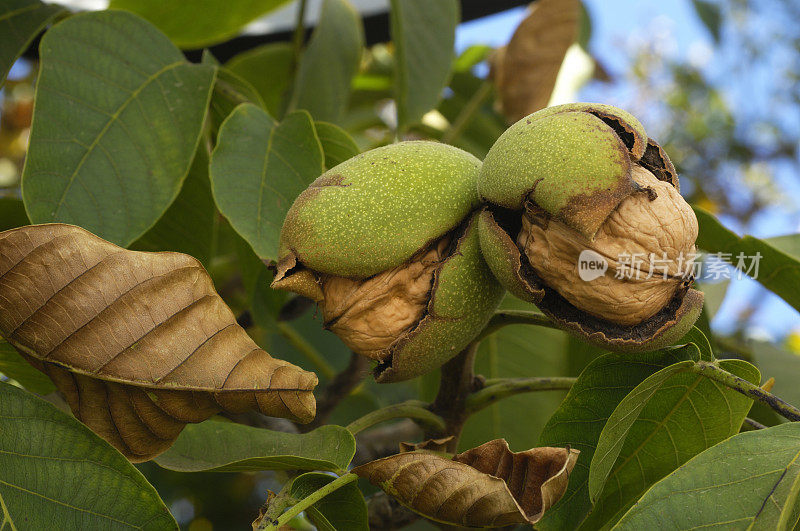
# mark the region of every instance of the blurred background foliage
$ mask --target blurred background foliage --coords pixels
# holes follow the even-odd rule
[[[548,105],[573,101],[599,101],[626,108],[644,123],[649,134],[664,146],[681,174],[682,193],[693,203],[713,212],[733,231],[764,237],[800,232],[800,88],[800,3],[794,0],[683,0],[658,4],[594,0],[538,0],[530,10],[521,7],[458,25],[451,77],[437,107],[400,130],[402,139],[432,138],[456,145],[482,158],[510,121]],[[333,334],[322,330],[316,311],[267,288],[271,274],[219,214],[209,264],[217,288],[263,348],[319,373],[322,385],[347,366],[351,354]],[[800,317],[795,310],[752,280],[705,281],[707,320],[723,353],[756,361],[766,377],[776,376],[775,393],[791,402],[800,402],[795,375],[800,376]],[[148,463],[140,466],[182,526],[191,530],[247,528],[270,490],[279,490],[280,480],[273,474],[177,474]],[[575,375],[600,352],[560,333],[514,325],[490,337],[481,346],[476,369],[487,378],[527,375]],[[353,79],[348,107],[335,119],[364,150],[397,140],[397,122],[392,77],[397,51],[391,43],[369,45]],[[13,68],[0,96],[0,201],[19,197],[19,183],[29,135],[37,68],[36,60],[22,59]],[[539,431],[564,396],[559,393],[531,393],[509,398],[475,415],[466,425],[462,445],[469,448],[494,437],[505,437],[515,450],[535,446]],[[297,59],[288,43],[273,43],[246,50],[224,61],[228,69],[252,85],[272,115],[279,119],[291,106],[285,100]],[[378,407],[413,398],[431,399],[439,378],[433,373],[415,381],[378,387],[368,377],[333,413],[329,421],[344,424]],[[359,438],[362,461],[392,452],[375,429]],[[17,203],[4,202],[0,218],[18,216]],[[274,422],[255,417],[238,420],[280,429]],[[767,411],[752,415],[767,425],[779,420]],[[509,298],[503,306],[522,309],[524,304]],[[293,320],[278,318],[294,306]],[[411,439],[416,433],[410,421],[406,430]],[[296,11],[296,1],[286,7]]]

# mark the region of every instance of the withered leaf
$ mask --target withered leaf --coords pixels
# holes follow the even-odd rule
[[[63,224],[46,224],[19,228],[0,233],[0,334],[32,364],[50,377],[65,397],[76,417],[134,461],[148,460],[169,448],[187,422],[200,422],[223,410],[237,412],[255,409],[268,415],[308,422],[315,416],[315,402],[312,392],[318,380],[315,374],[273,357],[258,347],[236,321],[235,316],[215,291],[211,279],[197,260],[185,254],[169,252],[153,253],[124,250],[80,228]]]
[[[538,0],[531,7],[527,16],[517,28],[507,46],[499,50],[492,60],[493,76],[498,91],[500,110],[510,123],[516,121],[529,114],[546,107],[555,86],[557,76],[567,51],[577,38],[580,19],[580,0]]]
[[[418,450],[426,450],[430,452],[446,452],[447,450],[448,443],[453,440],[454,436],[448,436],[448,437],[436,439],[430,439],[418,443],[400,442],[399,445],[400,452],[408,452]]]
[[[452,459],[424,450],[404,452],[356,467],[352,471],[396,498],[400,503],[432,520],[450,524],[477,527],[501,527],[507,525],[538,522],[546,511],[561,498],[566,490],[570,472],[574,467],[579,451],[566,448],[535,448],[522,452],[511,452],[505,440],[497,439],[458,455]]]

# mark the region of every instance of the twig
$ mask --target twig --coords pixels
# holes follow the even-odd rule
[[[493,85],[490,81],[486,80],[482,84],[463,107],[451,125],[445,132],[441,139],[442,143],[451,144],[461,135],[466,127],[474,117],[475,113],[479,110],[480,106],[491,93]]]
[[[483,386],[483,379],[475,377],[474,370],[474,361],[479,343],[475,341],[457,355],[442,366],[440,385],[436,398],[431,406],[431,410],[446,421],[444,429],[426,430],[425,437],[429,439],[434,438],[452,437],[447,446],[447,451],[454,452],[457,447],[463,426],[468,417],[465,408],[466,401],[469,394],[478,390]]]
[[[408,418],[413,419],[431,429],[436,430],[444,430],[446,426],[444,421],[441,417],[427,409],[424,402],[412,400],[388,406],[374,411],[350,423],[347,428],[351,433],[356,434],[365,429],[378,423],[388,420],[399,418]]]
[[[307,4],[307,0],[299,0],[292,42],[292,57],[290,65],[289,74],[290,81],[282,95],[279,116],[282,119],[291,106],[291,97],[295,87],[295,79],[299,64],[305,37],[305,27],[304,23]]]
[[[572,377],[531,377],[527,378],[510,378],[486,382],[486,387],[472,394],[466,399],[465,410],[467,414],[472,414],[504,398],[518,394],[537,391],[564,390],[569,390],[577,379]]]
[[[744,423],[751,427],[753,430],[765,429],[768,427],[764,425],[748,417],[749,418],[745,418]]]
[[[692,367],[692,371],[707,377],[724,385],[742,394],[765,404],[785,418],[792,421],[800,421],[800,409],[788,403],[758,386],[722,369],[713,362],[699,361]]]
[[[349,483],[357,480],[358,476],[352,473],[348,473],[333,480],[297,503],[279,517],[274,523],[270,523],[263,527],[259,526],[258,529],[271,530],[278,530],[289,523],[292,519],[311,506],[329,494]]]
[[[365,357],[352,352],[348,366],[331,380],[322,391],[317,401],[317,411],[315,419],[310,423],[302,426],[301,431],[309,431],[325,423],[339,403],[345,398],[356,388],[366,375],[369,365],[369,360]]]
[[[498,330],[506,326],[516,324],[526,324],[540,326],[548,328],[559,329],[559,327],[543,314],[537,312],[516,310],[506,310],[502,311],[497,311],[490,320],[487,325],[478,337],[478,341],[484,339]]]
[[[296,18],[294,31],[292,41],[292,70],[296,69],[297,65],[298,65],[304,41],[305,31],[304,22],[307,4],[307,0],[299,0]]]

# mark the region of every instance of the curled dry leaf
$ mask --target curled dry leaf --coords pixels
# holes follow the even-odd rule
[[[176,252],[150,253],[124,250],[76,226],[48,223],[0,232],[0,332],[29,362],[49,376],[64,395],[75,416],[133,461],[148,460],[169,448],[187,422],[200,422],[222,410],[237,412],[254,409],[268,415],[308,422],[315,416],[315,402],[312,392],[318,380],[315,374],[268,355],[236,323],[235,316],[215,291],[211,279],[197,259]]]
[[[436,439],[429,439],[425,441],[417,443],[401,442],[399,444],[400,452],[408,452],[418,450],[425,450],[433,452],[439,452],[443,453],[447,452],[448,443],[454,439],[453,435],[448,437]]]
[[[500,527],[508,525],[538,522],[547,510],[561,498],[566,490],[570,472],[574,467],[579,451],[566,448],[541,447],[517,453],[510,451],[505,440],[497,439],[457,455],[452,459],[424,450],[418,450],[401,453],[356,467],[353,471],[396,498],[402,504],[430,519],[444,523],[474,527]]]
[[[532,5],[526,18],[520,23],[507,46],[499,50],[492,60],[493,78],[498,90],[500,110],[510,123],[547,106],[556,82],[557,77],[567,51],[577,38],[580,19],[580,0],[539,0]]]

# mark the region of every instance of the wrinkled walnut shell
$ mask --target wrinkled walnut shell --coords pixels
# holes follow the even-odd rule
[[[677,291],[691,284],[698,225],[693,211],[673,186],[658,179],[650,172],[637,164],[632,169],[634,180],[648,192],[633,194],[622,201],[600,227],[593,240],[587,239],[561,222],[530,212],[524,213],[517,241],[533,268],[546,284],[556,289],[568,302],[597,317],[622,325],[635,325],[653,316],[670,301]],[[581,253],[589,249],[609,267],[595,279],[586,280],[579,275],[578,266]]]
[[[608,260],[621,249],[630,252],[667,253],[667,259],[683,253],[692,257],[697,224],[692,211],[678,194],[678,180],[671,162],[657,143],[646,136],[640,123],[625,111],[598,104],[575,104],[549,108],[518,121],[499,138],[487,156],[478,181],[479,195],[490,203],[479,216],[480,237],[483,255],[496,277],[513,294],[536,305],[558,325],[605,349],[623,351],[655,350],[679,340],[691,328],[702,310],[703,294],[691,288],[692,279],[671,268],[666,282],[621,284],[605,281],[584,282],[577,276],[577,256],[583,248],[594,249]]]

